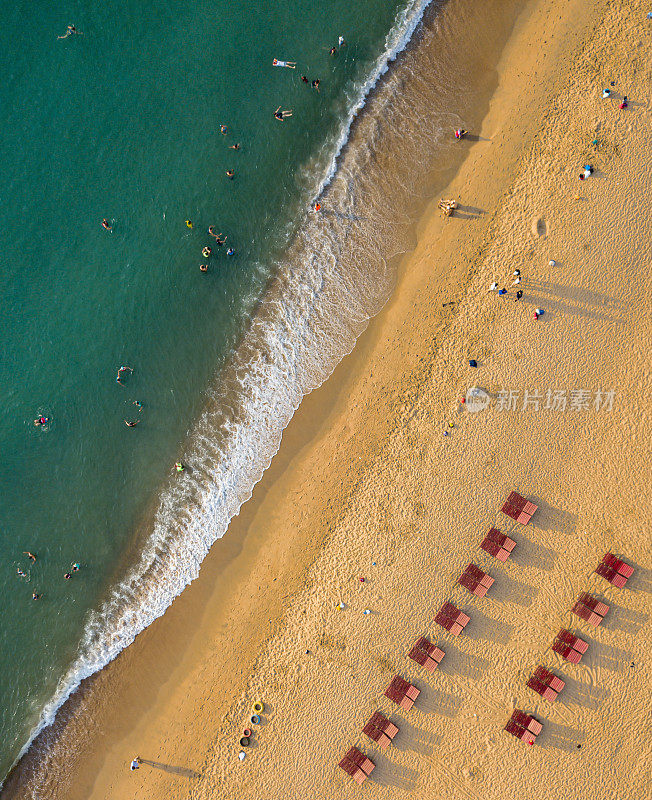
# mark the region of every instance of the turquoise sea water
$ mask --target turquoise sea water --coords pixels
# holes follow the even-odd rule
[[[20,1],[8,9],[0,34],[2,145],[0,152],[0,291],[3,335],[0,362],[3,410],[0,420],[0,536],[4,563],[0,575],[0,779],[36,730],[79,680],[110,660],[194,578],[205,553],[246,498],[277,445],[277,419],[292,412],[312,378],[302,373],[301,342],[308,348],[309,308],[323,320],[330,312],[317,307],[319,269],[304,278],[302,262],[285,259],[307,220],[307,210],[328,175],[353,113],[392,51],[400,47],[427,2],[384,0],[261,3],[245,0],[189,0],[185,3],[108,0],[99,7],[86,1],[48,7]],[[234,258],[215,246],[206,275],[198,270],[209,224],[228,235]],[[280,124],[272,115],[277,106],[293,109],[293,117]],[[273,57],[298,61],[297,70],[272,67]],[[120,387],[114,379],[121,364],[135,369]],[[171,469],[178,457],[190,466],[179,479]],[[71,22],[84,34],[58,40]],[[341,34],[347,42],[334,57],[328,53]],[[320,78],[319,94],[299,78]],[[82,567],[69,581],[63,577],[74,561]],[[52,421],[37,429],[32,420],[41,413]],[[330,359],[338,358],[337,346],[324,345]],[[113,221],[112,233],[100,227],[103,217]],[[21,553],[26,549],[38,556],[34,565]],[[140,421],[129,429],[123,419]]]

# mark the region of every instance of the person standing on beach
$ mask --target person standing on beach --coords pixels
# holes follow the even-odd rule
[[[138,756],[135,756],[130,765],[130,770],[133,771],[139,769],[140,764],[142,763],[142,759]]]

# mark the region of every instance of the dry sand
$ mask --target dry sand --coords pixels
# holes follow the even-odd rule
[[[390,798],[589,797],[596,800],[646,796],[650,760],[650,593],[652,587],[650,447],[652,243],[651,23],[644,1],[531,0],[503,54],[499,85],[480,134],[447,194],[460,199],[463,213],[441,220],[434,198],[393,299],[324,389],[307,400],[253,501],[217,549],[196,583],[77,699],[51,752],[70,756],[66,779],[43,783],[48,762],[28,759],[7,785],[6,797],[27,797],[34,775],[42,782],[39,799],[280,798]],[[591,572],[607,549],[623,556],[637,570],[625,589],[616,590]],[[555,670],[568,684],[554,705],[547,704],[524,685],[538,663]],[[591,643],[579,666],[565,664],[548,648],[560,627],[569,627]],[[568,613],[576,597],[586,589],[604,598],[611,608],[601,627],[593,628]],[[536,714],[545,727],[532,748],[501,730],[515,707]],[[360,730],[376,709],[390,715],[401,731],[382,755]],[[377,767],[363,788],[355,785],[336,764],[354,743],[370,755]],[[425,634],[447,652],[440,670],[431,676],[405,656],[413,641]],[[540,504],[530,527],[513,524],[497,511],[512,488]],[[517,540],[513,558],[501,565],[477,547],[493,523]],[[414,682],[422,692],[411,712],[398,711],[382,693],[396,673]],[[471,560],[497,579],[486,598],[474,599],[454,581]],[[465,633],[456,640],[433,623],[434,613],[448,599],[472,617]],[[238,740],[257,699],[266,707],[245,762],[238,762]],[[472,385],[484,386],[493,399],[487,410],[470,414],[458,401]],[[566,393],[566,410],[544,408],[548,390]],[[615,390],[612,407],[595,408],[596,391]],[[522,270],[524,299],[514,302],[513,269]],[[518,394],[516,410],[501,409],[500,398],[510,390]],[[541,394],[540,407],[523,408],[524,391]],[[511,289],[506,299],[486,290],[493,280]],[[103,684],[113,703],[93,701],[93,689]],[[147,761],[133,774],[127,765],[136,752]],[[577,177],[587,161],[597,169],[585,183]],[[600,92],[614,80],[612,99],[603,100]],[[619,110],[621,92],[630,96],[629,109]]]

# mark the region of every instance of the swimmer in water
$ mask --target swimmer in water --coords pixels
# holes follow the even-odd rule
[[[231,169],[226,171],[226,175],[229,179],[233,180],[235,175],[234,170]]]
[[[126,372],[133,373],[134,370],[130,367],[126,366],[121,366],[118,371],[116,379],[116,382],[122,386],[124,386],[121,379],[122,377],[122,373]]]
[[[320,79],[316,79],[311,82],[312,88],[316,89],[319,92]]]
[[[23,551],[23,554],[27,555],[30,560],[34,563],[36,562],[36,556],[29,551]]]
[[[142,409],[142,404],[140,401],[136,400],[134,400],[132,404],[136,406],[140,412]]]
[[[215,236],[217,246],[223,246],[225,243],[228,237],[223,235],[221,232],[220,234]]]
[[[234,248],[231,247],[227,249],[226,254],[228,256],[232,256],[236,253],[235,252]]]
[[[176,461],[174,467],[175,465],[175,470],[179,473],[184,471],[185,467],[182,462],[178,461]]]
[[[333,47],[329,50],[329,54],[332,56],[337,54],[337,50],[336,47]]]
[[[292,117],[292,110],[281,110],[281,106],[279,106],[274,113],[275,118],[280,121],[284,121],[288,117]]]
[[[25,573],[19,568],[17,568],[17,575],[21,577],[27,578],[28,577],[26,573]]]
[[[68,572],[64,574],[64,579],[66,580],[70,580],[72,576],[70,572]]]
[[[65,34],[56,38],[59,39],[64,39],[71,35],[83,35],[83,33],[78,31],[74,25],[69,25]]]
[[[341,36],[339,36],[338,41],[338,46],[341,47],[344,45],[345,45],[345,41],[343,37]]]
[[[284,61],[273,58],[273,66],[290,68],[291,69],[296,69],[296,62],[292,61]]]
[[[304,75],[302,75],[300,79],[301,79],[301,81],[305,83],[309,83],[309,79]]]
[[[80,570],[80,564],[76,562],[72,564],[72,572],[76,572]]]
[[[33,592],[32,595],[32,600],[36,600],[40,599],[42,595],[35,592]]]
[[[202,255],[206,258],[210,257],[210,256],[212,252],[211,248],[209,246],[205,246],[202,250]]]
[[[126,426],[132,428],[139,424],[140,420],[135,420],[137,421],[130,422],[125,419],[124,421]]]
[[[185,219],[185,223],[188,228],[191,229],[193,228],[193,224],[191,220],[187,219],[186,221]]]
[[[104,229],[110,232],[112,232],[112,226],[106,218],[104,219],[103,219],[101,224]]]
[[[238,150],[240,149],[240,145],[241,144],[237,143],[228,147],[230,148],[228,149]]]
[[[206,264],[200,264],[199,268],[200,270],[200,271],[204,272],[204,273],[208,271],[208,265]]]
[[[225,125],[220,125],[220,132],[222,135],[226,135],[228,131],[227,126]]]
[[[49,418],[47,418],[42,415],[39,416],[39,417],[34,420],[34,424],[36,427],[43,426],[49,423]]]

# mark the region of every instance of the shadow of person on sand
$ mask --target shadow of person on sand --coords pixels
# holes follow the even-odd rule
[[[156,768],[175,775],[192,779],[196,779],[201,777],[201,773],[186,767],[176,766],[141,758],[140,763]]]

